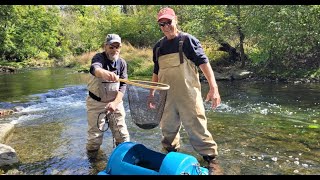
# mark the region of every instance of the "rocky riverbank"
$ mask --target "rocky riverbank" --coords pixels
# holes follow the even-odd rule
[[[11,147],[5,144],[4,144],[6,139],[14,129],[14,125],[10,123],[6,122],[1,122],[1,118],[0,120],[0,174],[2,174],[5,172],[1,172],[1,169],[13,169],[9,167],[11,167],[15,165],[15,164],[19,162],[18,156],[15,150]],[[0,109],[0,118],[6,116],[13,114],[19,108],[16,108],[12,109]]]
[[[17,69],[13,67],[7,66],[0,66],[0,73],[13,73],[17,71]]]

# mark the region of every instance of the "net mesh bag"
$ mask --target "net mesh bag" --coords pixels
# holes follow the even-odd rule
[[[167,90],[155,90],[154,97],[155,98],[149,99],[150,89],[136,86],[128,84],[127,88],[128,98],[129,107],[132,120],[139,128],[146,129],[152,129],[158,126],[160,122],[163,112],[166,100],[167,92]],[[151,100],[155,106],[152,108],[149,107],[148,104]]]

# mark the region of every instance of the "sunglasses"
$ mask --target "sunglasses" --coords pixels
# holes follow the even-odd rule
[[[122,47],[120,46],[114,46],[110,44],[109,49],[113,50],[115,48],[116,49],[120,49]]]
[[[161,22],[157,23],[160,25],[158,26],[164,27],[166,25],[171,25],[172,21],[173,20],[170,20],[166,22]]]

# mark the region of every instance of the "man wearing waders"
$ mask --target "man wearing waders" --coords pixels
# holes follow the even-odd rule
[[[213,139],[212,135],[207,129],[207,119],[205,115],[205,111],[201,93],[201,87],[197,66],[201,69],[209,84],[210,89],[206,97],[206,101],[212,101],[212,108],[216,108],[221,102],[220,96],[214,74],[208,59],[198,39],[191,35],[177,30],[177,18],[174,11],[170,8],[164,8],[159,11],[157,20],[160,28],[165,36],[156,43],[153,49],[154,72],[151,81],[163,83],[170,85],[170,89],[168,91],[165,105],[160,124],[162,132],[162,138],[161,142],[164,148],[167,152],[178,151],[180,147],[180,135],[179,133],[182,123],[187,133],[192,147],[208,162],[209,175],[221,175],[223,172],[217,162],[216,158],[218,154],[217,148],[217,144]],[[154,90],[151,89],[149,97],[149,107],[153,106],[152,102],[154,97]]]
[[[88,88],[89,94],[86,100],[88,125],[87,136],[87,144],[86,146],[89,156],[95,157],[102,143],[104,132],[98,129],[97,122],[104,122],[100,120],[106,115],[108,122],[107,122],[110,129],[116,145],[118,145],[123,142],[130,141],[129,135],[125,121],[125,112],[123,104],[123,99],[126,89],[126,84],[118,81],[118,78],[127,79],[127,65],[124,59],[120,58],[121,40],[120,36],[116,34],[108,34],[104,43],[104,52],[98,53],[92,58],[89,77]],[[103,116],[99,113],[105,114]]]

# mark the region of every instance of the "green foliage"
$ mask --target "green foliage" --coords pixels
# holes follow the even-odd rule
[[[56,14],[58,10],[50,6],[30,6],[11,6],[7,9],[3,9],[4,13],[3,11],[5,21],[0,21],[2,27],[3,25],[5,30],[2,35],[3,39],[2,50],[2,57],[9,60],[14,61],[23,61],[29,58],[37,56],[41,51],[50,54],[57,40],[57,28],[59,24],[58,16]]]
[[[102,16],[101,15],[101,11],[100,13],[94,13],[97,11],[99,12],[98,6],[91,6],[87,7],[82,5],[75,5],[71,6],[63,7],[62,14],[62,20],[60,28],[60,32],[63,36],[62,35],[61,44],[63,48],[59,51],[62,52],[69,53],[63,49],[67,48],[75,55],[79,55],[83,53],[98,49],[102,42],[99,35],[100,34],[96,29],[99,21],[96,20],[98,15]]]
[[[158,11],[157,6],[138,6],[139,11],[133,14],[124,14],[114,15],[115,18],[111,18],[111,23],[113,27],[110,32],[111,33],[117,32],[122,38],[124,40],[135,46],[140,47],[144,47],[153,46],[160,37],[162,37],[162,33],[160,30],[156,21],[156,11]],[[155,12],[151,16],[149,12]]]
[[[48,59],[49,54],[48,53],[44,51],[40,51],[36,56],[35,54],[35,58],[39,59],[43,59],[44,60]]]
[[[268,60],[269,56],[267,53],[267,52],[262,51],[256,47],[255,48],[251,48],[248,52],[249,57],[250,55],[250,59],[251,59],[253,64],[258,64],[262,62],[266,62],[264,61]]]
[[[127,62],[128,70],[128,74],[130,74],[130,76],[152,76],[153,72],[153,63],[148,63],[144,62],[147,60],[137,57],[135,57],[135,58]]]
[[[124,41],[136,47],[142,47],[151,48],[163,35],[156,21],[157,14],[160,8],[168,5],[64,5],[57,6],[53,5],[1,5],[0,10],[0,58],[8,62],[20,62],[24,65],[39,64],[46,64],[49,59],[54,59],[57,64],[65,64],[77,66],[77,61],[67,63],[70,56],[77,56],[100,49],[107,33],[118,33]],[[300,76],[319,77],[319,65],[314,59],[318,58],[317,52],[320,46],[319,19],[320,9],[319,5],[227,5],[171,5],[178,17],[178,24],[180,29],[193,35],[199,39],[204,47],[207,55],[212,60],[222,59],[228,54],[216,51],[223,40],[239,50],[239,26],[244,34],[244,44],[245,52],[252,61],[255,67],[266,68],[266,72],[271,69],[280,74],[287,76]],[[130,66],[141,68],[137,65],[143,61],[138,58],[131,58],[138,63]],[[300,71],[298,67],[308,64],[307,72]],[[295,73],[280,73],[285,70],[294,69]],[[139,69],[132,72],[137,74]]]
[[[312,71],[311,72],[309,76],[312,78],[320,78],[320,68],[317,69]]]
[[[316,29],[320,28],[319,27],[318,23],[314,24],[310,23],[318,20],[317,6],[254,6],[251,10],[255,13],[249,14],[246,22],[247,34],[248,37],[254,38],[256,43],[263,51],[270,52],[272,47],[272,52],[274,56],[280,57],[288,53],[290,54],[297,55],[305,53],[313,47],[318,44],[319,35]],[[290,61],[289,59],[286,61]]]

